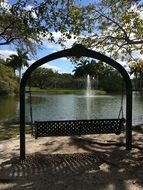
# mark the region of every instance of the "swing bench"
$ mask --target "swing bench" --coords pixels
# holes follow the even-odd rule
[[[32,131],[31,132],[32,136],[36,139],[39,137],[61,136],[77,136],[95,134],[112,134],[112,133],[117,135],[121,134],[121,130],[122,132],[124,127],[125,121],[123,111],[123,85],[122,83],[122,88],[121,105],[119,113],[118,118],[106,119],[94,119],[66,120],[46,121],[34,121],[33,123],[33,118],[32,101],[31,86],[29,86],[29,90],[30,108],[30,116],[32,125],[31,129]],[[122,116],[121,118],[119,117]]]
[[[32,134],[35,138],[36,139],[39,137],[59,136],[74,136],[78,135],[79,136],[83,135],[96,134],[107,134],[114,133],[117,135],[119,135],[123,129],[124,123],[125,123],[125,119],[123,118],[118,118],[116,119],[98,119],[78,120],[68,120],[48,121],[35,121],[33,125],[32,126]]]
[[[123,78],[125,83],[126,99],[126,126],[125,130],[126,138],[126,150],[131,150],[132,146],[132,85],[131,80],[127,72],[122,65],[117,62],[111,58],[98,52],[88,49],[81,44],[77,44],[71,48],[60,51],[46,56],[38,60],[31,65],[26,71],[23,76],[21,80],[20,87],[20,159],[24,160],[25,158],[25,129],[25,90],[26,84],[29,78],[31,73],[38,67],[53,60],[65,57],[75,57],[79,58],[83,56],[83,57],[87,57],[98,60],[104,62],[108,64],[117,70],[121,74]],[[119,117],[114,119],[97,119],[83,120],[49,121],[35,121],[32,127],[32,134],[35,138],[47,136],[65,136],[74,135],[97,134],[102,134],[113,133],[118,134],[122,131],[125,121],[125,119]]]

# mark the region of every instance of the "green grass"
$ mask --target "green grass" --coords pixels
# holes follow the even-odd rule
[[[4,140],[9,139],[16,136],[17,135],[19,135],[19,124],[14,124],[7,123],[3,124],[3,125],[0,129],[0,141]],[[30,127],[31,129],[30,125],[27,125],[26,128],[26,133],[30,133]]]
[[[65,89],[61,88],[60,90],[60,88],[56,89],[41,89],[36,87],[32,87],[31,89],[32,93],[37,93],[37,92],[41,93],[44,92],[42,93],[55,94],[72,94],[83,95],[85,93],[85,89],[80,90],[74,89]],[[94,94],[98,95],[102,95],[106,94],[106,92],[102,90],[93,90]],[[28,88],[25,89],[28,90]]]

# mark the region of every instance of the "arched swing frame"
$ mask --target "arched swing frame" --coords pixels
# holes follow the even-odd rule
[[[83,56],[99,60],[106,63],[116,69],[121,74],[123,78],[125,83],[126,95],[126,148],[127,150],[131,150],[132,146],[132,87],[131,80],[126,70],[117,62],[111,58],[98,52],[85,48],[82,44],[78,44],[73,47],[69,49],[64,50],[48,55],[38,60],[31,65],[26,71],[23,76],[21,80],[20,87],[20,159],[24,160],[25,158],[25,89],[28,79],[33,71],[40,66],[51,61],[61,58],[66,57],[75,57],[79,58]]]

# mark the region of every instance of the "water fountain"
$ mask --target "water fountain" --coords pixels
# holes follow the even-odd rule
[[[91,81],[89,73],[87,76],[86,83],[86,96],[88,97],[93,96],[93,94],[91,88]]]

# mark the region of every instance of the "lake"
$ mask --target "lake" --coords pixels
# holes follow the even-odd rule
[[[119,112],[121,105],[121,95],[99,95],[88,97],[79,95],[71,94],[65,95],[67,94],[61,95],[52,95],[45,93],[32,93],[32,98],[33,120],[62,120],[79,119],[83,119],[106,118],[118,118]],[[19,121],[19,107],[18,98],[14,96],[9,96],[5,97],[0,97],[0,122],[7,121]],[[143,96],[135,93],[133,95],[133,124],[139,124],[143,123]],[[29,103],[29,98],[26,94],[26,122],[30,122]],[[124,116],[126,115],[125,110],[125,96],[123,105],[124,109]]]

